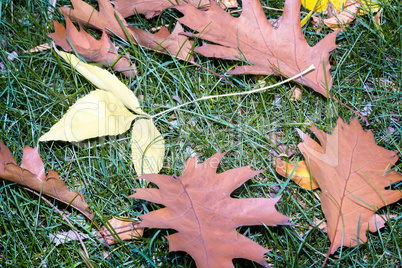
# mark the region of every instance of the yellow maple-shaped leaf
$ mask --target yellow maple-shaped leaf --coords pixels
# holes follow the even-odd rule
[[[80,99],[72,106],[69,109],[59,122],[52,126],[52,128],[39,139],[39,141],[60,140],[72,142],[83,141],[81,140],[109,135],[117,135],[126,132],[130,127],[133,120],[138,116],[133,114],[126,108],[122,102],[111,93],[103,90],[98,89]]]
[[[165,150],[165,143],[163,138],[160,133],[154,125],[151,119],[138,119],[134,124],[132,130],[132,141],[131,145],[132,153],[132,160],[137,174],[143,174],[158,173],[162,167]]]
[[[114,96],[118,98],[126,107],[138,114],[145,114],[140,108],[139,102],[133,92],[114,75],[105,70],[93,65],[86,64],[81,61],[75,56],[69,53],[66,53],[61,51],[57,51],[58,54],[69,63],[75,69],[80,73],[87,79],[93,83],[97,88],[111,92]]]
[[[305,189],[312,190],[317,189],[319,186],[317,182],[314,177],[310,173],[308,167],[304,161],[299,161],[296,167],[296,163],[288,163],[284,161],[283,161],[279,157],[275,158],[276,170],[281,176],[286,177],[291,176],[291,180],[293,181],[301,187]]]

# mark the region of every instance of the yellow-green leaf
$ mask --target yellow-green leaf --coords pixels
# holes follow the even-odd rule
[[[296,167],[296,163],[288,163],[284,161],[282,161],[278,156],[275,160],[276,167],[276,171],[281,175],[284,177],[288,177],[292,174],[291,180],[292,180],[301,187],[305,189],[312,190],[319,188],[319,186],[317,182],[314,177],[312,177],[306,164],[304,161],[299,161]]]
[[[138,119],[134,124],[132,130],[132,141],[131,145],[132,151],[132,160],[134,164],[135,169],[138,175],[143,174],[158,173],[162,167],[165,151],[165,143],[163,138],[160,133],[154,125],[151,119]]]
[[[66,53],[61,51],[57,51],[58,54],[69,63],[75,69],[80,73],[87,79],[93,83],[97,88],[111,92],[114,96],[118,98],[126,107],[138,114],[146,114],[141,110],[139,102],[133,92],[114,75],[96,66],[87,64],[81,61],[75,56],[69,53]]]
[[[133,114],[126,108],[122,102],[111,93],[107,91],[97,89],[89,94],[80,99],[72,106],[69,109],[59,122],[55,124],[52,128],[39,139],[39,141],[60,140],[73,142],[80,141],[90,138],[99,137],[109,135],[117,135],[125,132],[129,129],[132,122],[138,116]]]

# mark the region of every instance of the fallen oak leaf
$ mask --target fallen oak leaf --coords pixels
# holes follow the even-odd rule
[[[179,232],[168,236],[169,246],[169,251],[185,251],[195,260],[197,267],[233,267],[232,258],[243,258],[255,261],[263,265],[267,265],[263,257],[268,250],[237,232],[236,228],[242,226],[259,225],[263,224],[268,226],[289,225],[289,218],[281,214],[274,207],[280,197],[271,199],[263,198],[255,198],[239,199],[230,197],[231,192],[262,171],[252,171],[249,166],[232,169],[219,174],[216,173],[217,167],[225,153],[218,153],[202,163],[197,163],[198,157],[189,158],[183,168],[183,173],[180,177],[176,178],[165,175],[152,174],[142,175],[140,178],[156,184],[159,189],[135,189],[136,193],[129,197],[141,199],[164,205],[166,207],[141,216],[142,221],[138,227],[159,228],[167,228],[176,230]]]
[[[228,74],[251,74],[268,75],[273,74],[291,77],[305,69],[312,64],[317,68],[296,81],[309,87],[327,97],[332,85],[332,77],[329,71],[330,65],[329,60],[330,52],[337,47],[335,43],[337,31],[330,33],[314,47],[309,46],[302,32],[300,25],[300,0],[286,0],[281,25],[275,30],[268,21],[258,0],[243,0],[243,10],[241,16],[236,18],[225,12],[213,0],[208,11],[198,10],[190,5],[185,5],[174,7],[185,15],[177,20],[183,24],[198,32],[199,34],[184,33],[188,35],[216,43],[217,45],[204,43],[201,47],[197,47],[194,51],[206,56],[234,60],[243,59],[254,65],[236,66],[234,70],[229,71]]]
[[[130,63],[129,54],[120,57],[118,53],[118,48],[112,43],[104,29],[101,39],[97,40],[84,30],[81,24],[79,24],[80,30],[79,32],[69,18],[65,15],[66,28],[56,21],[53,21],[54,24],[55,32],[48,35],[54,40],[56,44],[62,47],[64,51],[69,52],[74,51],[86,60],[104,64],[108,66],[112,64],[112,69],[120,72],[129,77],[133,77],[136,73],[135,65]]]
[[[62,14],[77,22],[82,25],[101,30],[102,32],[105,28],[107,32],[118,36],[126,40],[131,40],[134,44],[138,44],[145,48],[151,49],[165,54],[169,54],[180,59],[193,63],[194,59],[191,54],[192,52],[193,42],[184,36],[179,34],[182,30],[181,26],[178,23],[171,35],[165,26],[161,28],[162,32],[152,34],[132,26],[129,26],[120,13],[114,9],[110,2],[107,0],[98,0],[99,7],[99,11],[81,0],[71,0],[73,8],[67,7],[62,7],[59,9]],[[126,34],[125,30],[127,30],[129,37]]]
[[[325,133],[314,126],[310,128],[318,139],[321,145],[299,130],[298,132],[303,141],[298,146],[304,157],[309,164],[311,174],[317,181],[322,191],[321,198],[321,206],[327,221],[328,233],[331,244],[327,257],[332,254],[342,245],[352,247],[367,241],[366,233],[368,229],[373,233],[384,226],[386,219],[375,213],[378,209],[395,202],[402,198],[402,193],[398,190],[385,190],[392,184],[402,180],[402,174],[390,169],[399,158],[396,152],[388,150],[376,145],[374,137],[371,131],[364,131],[355,117],[349,125],[338,118],[337,125],[331,135]]]
[[[76,209],[92,220],[93,215],[90,211],[83,194],[71,191],[67,187],[64,181],[61,180],[56,172],[51,170],[45,176],[44,166],[43,162],[36,148],[32,148],[26,145],[23,151],[23,155],[21,163],[21,167],[17,165],[8,147],[0,140],[0,178],[17,183],[21,185],[54,198]]]
[[[119,239],[124,241],[127,240],[138,239],[138,237],[142,237],[143,233],[143,228],[137,228],[139,222],[137,221],[128,219],[112,218],[101,229],[98,234],[98,238],[103,241],[107,244],[110,245],[118,243]]]

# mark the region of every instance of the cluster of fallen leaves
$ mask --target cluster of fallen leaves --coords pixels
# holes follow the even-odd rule
[[[140,222],[112,218],[98,233],[99,238],[109,244],[143,235],[143,228],[172,228],[178,232],[168,236],[169,251],[185,251],[193,257],[198,267],[233,267],[232,259],[243,258],[267,265],[263,257],[267,250],[236,231],[239,226],[262,225],[273,226],[290,224],[289,218],[279,213],[274,206],[281,198],[254,198],[240,199],[230,197],[232,191],[263,171],[253,171],[250,166],[233,169],[217,174],[216,169],[225,153],[218,153],[200,164],[195,156],[186,162],[181,176],[177,177],[156,174],[162,168],[165,149],[164,140],[149,115],[140,108],[140,103],[133,93],[117,77],[98,67],[83,62],[73,55],[58,50],[59,55],[97,87],[94,91],[78,100],[52,128],[41,137],[40,141],[60,140],[74,142],[109,135],[119,135],[132,128],[132,156],[135,169],[142,179],[156,184],[158,188],[137,189],[131,197],[161,204],[164,208],[143,215]],[[166,0],[151,1],[129,0],[98,0],[99,11],[81,0],[72,0],[73,7],[63,7],[59,9],[66,21],[66,27],[54,21],[55,32],[49,35],[65,52],[73,51],[85,60],[104,64],[130,78],[136,74],[135,64],[131,62],[128,54],[120,55],[119,50],[110,40],[109,34],[113,34],[139,45],[195,64],[193,52],[206,56],[234,60],[246,60],[249,64],[236,67],[227,74],[272,74],[292,77],[314,63],[315,69],[295,81],[329,98],[332,84],[329,60],[330,52],[336,48],[335,39],[339,29],[335,30],[313,47],[309,46],[300,27],[300,0],[286,0],[280,25],[275,28],[269,23],[258,0],[243,0],[240,17],[233,17],[225,8],[237,6],[235,2],[183,1],[174,2]],[[310,128],[319,141],[315,141],[298,129],[302,142],[297,146],[306,160],[293,164],[276,159],[276,170],[282,175],[290,178],[305,189],[320,189],[321,206],[326,219],[328,236],[331,242],[327,257],[341,246],[352,247],[367,241],[366,232],[379,230],[392,215],[377,215],[377,210],[402,198],[401,191],[385,189],[402,178],[402,174],[390,170],[399,158],[396,153],[376,145],[372,132],[363,129],[356,118],[348,124],[339,119],[336,127],[330,135],[314,126]],[[45,174],[44,165],[36,149],[25,147],[20,167],[17,165],[8,148],[0,141],[0,177],[59,200],[76,209],[92,220],[93,216],[82,194],[68,190],[64,181],[52,170]],[[174,8],[183,14],[172,33],[163,27],[153,34],[129,25],[124,19],[138,12],[151,19],[167,8]],[[302,24],[316,11],[329,13],[328,8],[337,9],[335,25],[323,20],[326,25],[339,26],[343,12],[356,14],[358,9],[377,8],[373,3],[341,1],[304,1],[304,6],[312,11]],[[102,36],[99,41],[85,31],[83,26],[101,30]],[[194,47],[193,37],[207,41],[198,47]],[[185,32],[181,24],[185,25],[194,32]],[[73,233],[65,235],[70,239],[77,239]],[[63,243],[63,239],[53,236],[57,243]],[[80,31],[72,22],[78,23]]]

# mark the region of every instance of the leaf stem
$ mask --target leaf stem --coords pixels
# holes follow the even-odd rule
[[[280,82],[273,85],[255,89],[248,91],[233,93],[223,94],[219,95],[205,96],[195,100],[182,104],[164,111],[157,114],[151,116],[150,118],[154,118],[170,112],[180,108],[196,102],[209,99],[227,97],[240,95],[244,95],[251,94],[263,91],[267,89],[273,88],[275,87],[291,81],[298,78],[315,69],[314,65],[311,65],[310,67],[298,74],[285,80]]]

